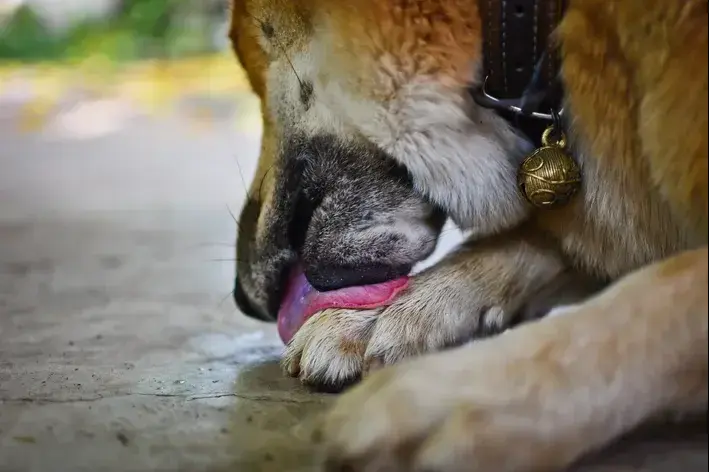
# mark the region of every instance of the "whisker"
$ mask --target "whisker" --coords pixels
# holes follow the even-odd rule
[[[301,87],[305,86],[297,72],[285,49],[282,44],[274,37],[269,39],[276,43],[276,46],[280,49],[293,72]],[[257,17],[251,13],[247,11],[247,14],[253,18],[259,25],[262,29],[268,26],[267,22],[261,20]]]
[[[231,248],[235,247],[233,242],[230,243],[202,243],[196,246],[197,247],[227,247]]]
[[[259,185],[258,196],[259,200],[261,198],[262,190],[266,178],[269,173],[273,169],[275,164],[272,164],[266,171],[262,177],[260,182]]]
[[[235,215],[227,203],[225,205],[229,214],[235,223],[239,232],[241,232],[241,227],[240,223]]]
[[[175,247],[175,250],[182,253],[182,252],[187,253],[193,251],[197,252],[198,251],[207,249],[212,248],[226,248],[233,249],[235,246],[235,242],[225,243],[227,242],[203,242],[199,243],[180,245]]]
[[[277,43],[278,47],[282,51],[285,58],[293,72],[296,78],[299,83],[300,87],[305,87],[304,83],[303,82],[299,76],[291,60],[288,56],[285,50],[280,44],[281,43]]]
[[[235,223],[238,225],[238,220],[235,215],[232,211],[228,204],[229,203],[225,204],[226,207],[228,212]]]
[[[235,246],[233,242],[228,243],[222,242],[202,242],[204,243],[199,243],[185,247],[185,249],[205,248],[208,247],[227,247],[231,248]]]
[[[233,297],[234,293],[234,291],[233,289],[223,297],[219,303],[218,302],[217,308],[221,308],[221,307],[228,298]]]
[[[247,200],[251,198],[244,176],[243,171],[241,166],[237,155],[234,156],[234,157],[240,177],[245,193]]]
[[[209,259],[206,261],[213,262],[246,262],[248,261],[236,258],[217,258],[213,259]]]

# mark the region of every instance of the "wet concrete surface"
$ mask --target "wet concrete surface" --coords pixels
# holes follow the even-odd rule
[[[0,118],[0,471],[240,471],[314,471],[316,458],[309,442],[309,427],[334,397],[305,391],[297,382],[282,375],[277,364],[282,347],[273,326],[247,319],[236,311],[229,295],[233,278],[235,226],[227,207],[236,212],[246,196],[241,174],[247,181],[254,168],[259,143],[255,100],[244,97],[229,105],[220,104],[218,119],[205,126],[177,112],[158,119],[121,111],[112,122],[90,133],[91,109],[70,120],[58,118],[32,134],[18,133],[8,112]],[[673,428],[640,437],[604,452],[581,468],[586,472],[695,472],[707,470],[706,426],[690,430]]]
[[[240,175],[251,176],[258,148],[258,130],[235,115],[255,113],[254,101],[245,98],[219,121],[204,127],[177,113],[158,119],[138,115],[92,134],[65,128],[60,136],[54,135],[61,117],[48,121],[41,132],[22,134],[6,130],[0,136],[0,216],[0,471],[307,470],[313,454],[298,441],[311,413],[319,411],[330,397],[305,391],[297,382],[280,374],[278,360],[282,347],[273,326],[250,320],[237,312],[229,294],[233,282],[235,223],[228,211],[238,212],[246,192]]]

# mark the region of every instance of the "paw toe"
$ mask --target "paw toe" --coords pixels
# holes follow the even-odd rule
[[[321,377],[315,377],[311,376],[306,378],[300,378],[301,382],[307,387],[312,390],[319,393],[332,393],[330,394],[340,393],[357,383],[361,380],[361,376],[357,374],[349,377],[338,378],[334,379],[323,376]]]

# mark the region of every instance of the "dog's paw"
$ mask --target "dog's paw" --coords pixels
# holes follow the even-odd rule
[[[578,289],[582,286],[573,274],[564,271],[563,265],[555,255],[523,240],[510,239],[476,244],[463,248],[429,269],[412,278],[410,286],[393,304],[383,309],[359,311],[349,310],[326,310],[310,318],[287,346],[283,362],[286,372],[321,390],[336,391],[359,379],[370,371],[412,357],[459,345],[471,340],[502,332],[516,322],[540,316],[556,305],[580,298],[589,292]]]
[[[507,334],[383,369],[368,376],[362,383],[343,395],[328,414],[316,437],[325,443],[326,471],[387,472],[536,472],[557,470],[576,458],[584,439],[567,430],[574,413],[565,410],[562,394],[564,387],[562,371],[551,372],[554,361],[545,357],[555,354],[554,342],[539,342],[530,353],[519,346],[531,346],[522,339],[506,340],[515,330]]]
[[[500,332],[508,326],[514,313],[506,311],[501,302],[493,293],[463,287],[460,280],[446,280],[440,273],[430,277],[422,278],[414,283],[411,291],[381,313],[374,323],[364,356],[363,371],[365,375],[371,371],[388,365],[392,365],[405,359],[463,344],[469,340]]]
[[[328,309],[314,315],[301,327],[287,346],[281,364],[288,375],[299,378],[303,383],[317,388],[322,391],[337,392],[360,379],[363,368],[363,359],[379,310],[365,310],[359,311],[343,309]]]
[[[415,356],[460,344],[478,336],[503,330],[510,318],[501,305],[494,304],[492,294],[483,290],[474,290],[464,286],[466,280],[453,273],[433,271],[415,278],[406,292],[393,304],[385,309],[357,311],[353,310],[326,310],[310,318],[296,334],[287,347],[282,364],[289,375],[296,376],[304,383],[326,391],[337,391],[358,380],[372,370]]]

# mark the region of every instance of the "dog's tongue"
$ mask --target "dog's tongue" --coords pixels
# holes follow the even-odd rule
[[[326,292],[319,292],[310,285],[301,269],[296,269],[290,278],[284,299],[280,308],[277,322],[279,334],[284,343],[288,343],[309,317],[320,311],[331,308],[370,309],[388,305],[392,303],[400,292],[408,286],[409,281],[408,277],[403,277],[390,281],[377,284],[349,287]]]

